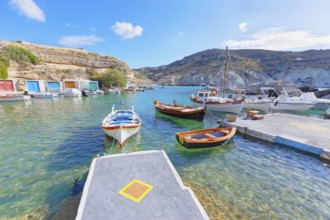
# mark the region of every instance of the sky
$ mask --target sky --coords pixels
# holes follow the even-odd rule
[[[82,0],[0,0],[0,41],[11,41],[20,40],[32,43],[71,48],[83,48],[90,52],[114,57],[127,63],[131,68],[156,67],[169,64],[185,57],[204,50],[216,48],[223,49],[227,46],[231,49],[262,49],[292,51],[301,51],[311,49],[330,49],[330,0],[129,0],[96,0],[92,1]]]

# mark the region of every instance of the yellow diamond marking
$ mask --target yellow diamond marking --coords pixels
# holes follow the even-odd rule
[[[329,131],[329,129],[319,126],[311,124],[303,123],[293,122],[289,123],[292,124],[292,125],[302,129],[310,130],[319,131]]]
[[[146,196],[149,191],[154,187],[152,186],[136,179],[134,179],[118,192],[120,194],[136,202],[140,202],[144,196]]]

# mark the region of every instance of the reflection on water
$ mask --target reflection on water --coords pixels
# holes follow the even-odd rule
[[[155,97],[165,103],[172,103],[174,94],[178,104],[192,105],[189,99],[190,93],[195,93],[198,88],[190,87],[159,87],[151,91],[132,94],[93,96],[82,98],[35,99],[30,103],[0,103],[0,170],[0,219],[16,217],[31,213],[37,219],[46,216],[53,216],[60,204],[71,194],[75,179],[83,177],[88,170],[91,161],[95,155],[105,153],[112,154],[145,150],[161,149],[165,150],[186,185],[191,187],[212,219],[327,219],[329,215],[330,196],[327,192],[330,187],[330,166],[313,156],[285,148],[250,139],[237,135],[225,146],[207,149],[187,149],[178,144],[175,138],[176,132],[194,129],[216,127],[218,118],[225,118],[225,114],[206,114],[203,122],[175,118],[156,113],[152,103]],[[123,149],[115,142],[105,136],[100,126],[100,122],[111,110],[112,104],[121,103],[128,107],[133,105],[143,120],[140,132],[128,140]],[[311,115],[318,114],[313,111]]]
[[[179,118],[166,115],[162,114],[155,110],[156,114],[156,120],[161,120],[169,122],[170,124],[177,125],[177,126],[182,128],[185,130],[196,130],[203,129],[204,127],[204,123],[196,120]]]

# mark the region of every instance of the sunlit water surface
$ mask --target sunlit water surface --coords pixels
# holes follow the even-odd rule
[[[174,99],[181,104],[190,105],[189,96],[197,91],[198,87],[156,87],[154,90],[132,94],[91,96],[84,98],[35,99],[30,103],[0,103],[0,219],[12,218],[32,214],[37,216],[51,218],[57,210],[60,204],[72,194],[73,183],[76,178],[82,178],[88,170],[91,161],[95,155],[102,153],[115,154],[115,153],[159,149],[165,150],[186,185],[192,188],[211,219],[329,219],[330,213],[330,166],[317,157],[280,146],[276,146],[256,140],[249,139],[237,134],[228,145],[212,149],[190,150],[184,148],[175,141],[175,132],[217,126],[217,117],[225,117],[225,115],[207,114],[203,122],[173,118],[156,113],[152,104],[155,97],[164,103],[171,103]],[[128,140],[123,150],[115,143],[105,137],[100,125],[101,120],[111,111],[112,104],[122,102],[127,106],[133,105],[144,121],[140,133]],[[314,117],[321,117],[322,111],[311,110],[304,114]]]

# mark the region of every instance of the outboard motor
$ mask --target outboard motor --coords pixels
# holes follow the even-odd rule
[[[81,92],[83,97],[88,97],[88,96],[85,91],[86,90],[82,90]]]
[[[24,96],[34,98],[34,96],[29,94],[28,91],[24,91]]]

